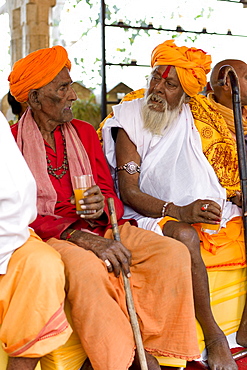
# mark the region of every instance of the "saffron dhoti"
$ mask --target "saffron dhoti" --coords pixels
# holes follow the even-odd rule
[[[58,253],[40,239],[32,230],[30,237],[24,245],[19,248],[13,253],[9,263],[7,273],[0,276],[0,339],[3,343],[3,347],[9,356],[20,357],[41,357],[55,349],[66,342],[72,331],[67,321],[63,308],[63,304],[65,296],[64,287],[65,282],[64,273],[64,266]]]

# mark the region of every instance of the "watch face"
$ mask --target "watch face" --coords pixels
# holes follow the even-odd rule
[[[126,164],[126,170],[129,174],[133,174],[137,172],[138,165],[134,162],[132,161]]]

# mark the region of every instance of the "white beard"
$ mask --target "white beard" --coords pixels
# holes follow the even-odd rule
[[[182,96],[176,108],[171,109],[167,101],[161,98],[153,93],[148,96],[145,96],[144,102],[142,110],[142,116],[144,124],[144,128],[149,131],[154,135],[162,135],[167,127],[174,122],[174,121],[178,116],[181,110],[183,103],[185,103],[186,96],[185,92]],[[157,102],[158,101],[162,103],[163,108],[162,112],[150,109],[150,105],[151,106],[156,104],[150,101],[151,98],[155,98]]]

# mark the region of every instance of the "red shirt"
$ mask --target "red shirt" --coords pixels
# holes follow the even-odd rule
[[[70,199],[73,193],[69,170],[66,173],[60,180],[49,174],[50,179],[57,194],[57,202],[55,208],[55,214],[61,216],[61,218],[55,218],[52,216],[44,216],[38,215],[35,221],[30,225],[43,240],[47,240],[52,237],[60,238],[61,233],[71,225],[75,229],[79,229],[84,228],[103,236],[107,228],[111,227],[109,213],[107,205],[107,198],[111,197],[114,199],[116,214],[120,225],[128,220],[121,220],[123,213],[123,205],[121,201],[116,195],[113,182],[108,165],[105,158],[97,135],[93,126],[86,122],[74,119],[71,122],[76,130],[78,135],[82,142],[88,155],[91,165],[93,175],[96,183],[100,188],[102,193],[105,197],[105,206],[104,210],[107,216],[101,219],[94,221],[95,227],[93,228],[83,219],[79,217],[76,213],[75,205],[71,204]],[[60,126],[54,130],[54,136],[56,147],[56,154],[46,141],[45,143],[46,153],[51,162],[52,167],[59,167],[63,163],[64,155],[64,146]],[[18,123],[11,127],[12,132],[16,140],[18,129]],[[29,144],[34,146],[34,143]],[[132,222],[136,224],[134,220]]]

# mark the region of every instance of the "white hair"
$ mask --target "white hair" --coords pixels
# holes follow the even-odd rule
[[[187,95],[183,93],[177,106],[173,108],[168,104],[166,100],[162,99],[158,94],[152,93],[150,95],[146,92],[142,109],[142,116],[144,124],[144,128],[149,131],[154,135],[162,135],[166,127],[168,127],[178,116],[181,111],[183,103],[186,103],[186,99]],[[155,106],[155,102],[162,105],[162,111],[157,111],[150,108]]]

